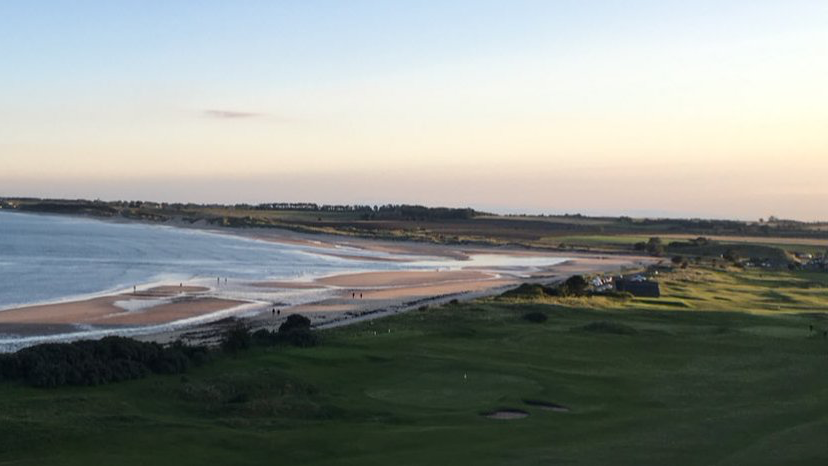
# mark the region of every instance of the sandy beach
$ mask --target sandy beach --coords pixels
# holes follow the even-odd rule
[[[121,329],[172,324],[194,318],[204,319],[203,323],[144,334],[142,339],[166,342],[181,338],[196,343],[212,342],[235,308],[243,310],[241,317],[252,328],[276,329],[287,315],[297,313],[308,316],[316,327],[336,325],[400,312],[426,305],[436,305],[454,299],[462,300],[496,294],[525,281],[549,283],[562,280],[571,275],[618,272],[627,269],[639,269],[658,261],[650,257],[620,255],[616,256],[550,252],[511,248],[468,247],[380,241],[325,236],[309,238],[301,234],[275,230],[241,234],[261,240],[322,247],[345,259],[366,257],[341,252],[343,247],[397,255],[424,259],[447,258],[457,261],[458,266],[448,270],[395,270],[338,274],[311,280],[252,280],[229,287],[187,283],[167,284],[137,291],[70,302],[29,306],[0,311],[0,334],[21,336],[63,334],[92,329]],[[469,259],[479,255],[550,260],[556,264],[548,266],[526,266],[482,265]],[[315,293],[324,296],[289,306],[278,305],[280,293],[287,291]],[[392,256],[382,260],[399,260]],[[257,296],[249,299],[245,293]]]
[[[27,333],[32,333],[38,324],[46,326],[77,325],[119,326],[132,325],[157,325],[186,319],[232,308],[247,302],[197,295],[210,289],[205,287],[195,286],[160,286],[137,292],[120,294],[70,302],[21,307],[0,312],[0,333],[14,333],[15,325],[28,327]]]
[[[423,285],[434,285],[447,282],[463,282],[480,281],[495,278],[497,275],[475,271],[458,270],[460,271],[410,271],[388,272],[370,272],[340,275],[319,279],[317,283],[342,287],[370,288],[375,287],[409,287]]]

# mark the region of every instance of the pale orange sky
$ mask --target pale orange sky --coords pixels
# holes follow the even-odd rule
[[[827,221],[828,125],[828,5],[818,1],[772,2],[632,2],[623,8],[612,2],[459,2],[450,6],[396,5],[368,2],[345,6],[323,1],[286,5],[183,4],[155,11],[101,3],[73,13],[2,5],[0,16],[17,20],[0,45],[0,112],[0,195],[211,202],[313,201],[327,203],[410,202],[515,211],[756,218],[770,215]]]

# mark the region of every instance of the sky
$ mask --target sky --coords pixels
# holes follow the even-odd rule
[[[806,220],[828,219],[828,1],[634,1],[587,0],[507,1],[175,1],[7,1],[0,2],[0,196],[20,196],[232,203],[294,201],[346,204],[420,203],[429,205],[470,206],[496,212],[565,213],[755,219],[771,215]]]

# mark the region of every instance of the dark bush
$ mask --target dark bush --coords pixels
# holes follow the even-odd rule
[[[191,367],[206,360],[207,349],[202,347],[191,347],[178,343],[165,347],[155,343],[148,343],[122,337],[107,337],[100,340],[87,340],[70,343],[49,343],[26,348],[14,353],[0,357],[0,380],[20,380],[30,385],[41,387],[54,387],[66,385],[95,385],[140,378],[152,373],[182,373]]]
[[[238,324],[226,331],[222,339],[221,346],[224,351],[229,353],[233,353],[250,348],[252,342],[252,338],[248,328],[241,324]]]
[[[304,347],[308,347],[316,345],[318,341],[316,336],[311,330],[311,323],[308,318],[297,314],[291,314],[287,319],[279,328],[278,335],[279,341],[295,346]]]
[[[507,298],[530,299],[538,299],[549,296],[554,296],[558,295],[557,290],[539,284],[531,283],[523,283],[516,288],[507,291],[501,294],[501,297]]]
[[[735,250],[731,249],[727,249],[722,255],[722,259],[723,258],[728,261],[735,262],[739,260],[739,257]]]
[[[279,333],[288,332],[293,330],[302,329],[310,330],[311,322],[307,317],[297,314],[292,314],[287,317],[285,322],[280,325],[279,329]]]
[[[653,237],[648,240],[645,247],[648,253],[654,256],[661,256],[664,252],[664,246],[661,239],[657,237]]]
[[[277,333],[269,331],[265,329],[261,329],[254,332],[251,336],[253,345],[262,346],[272,346],[280,342]]]
[[[580,275],[573,275],[566,280],[559,288],[560,294],[563,296],[583,296],[586,294],[588,283],[584,277]]]
[[[542,323],[548,320],[547,315],[541,312],[530,312],[523,315],[522,318],[527,321],[535,323]]]

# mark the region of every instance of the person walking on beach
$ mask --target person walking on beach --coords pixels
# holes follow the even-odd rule
[[[276,311],[275,308],[272,308],[272,314],[275,318]]]

